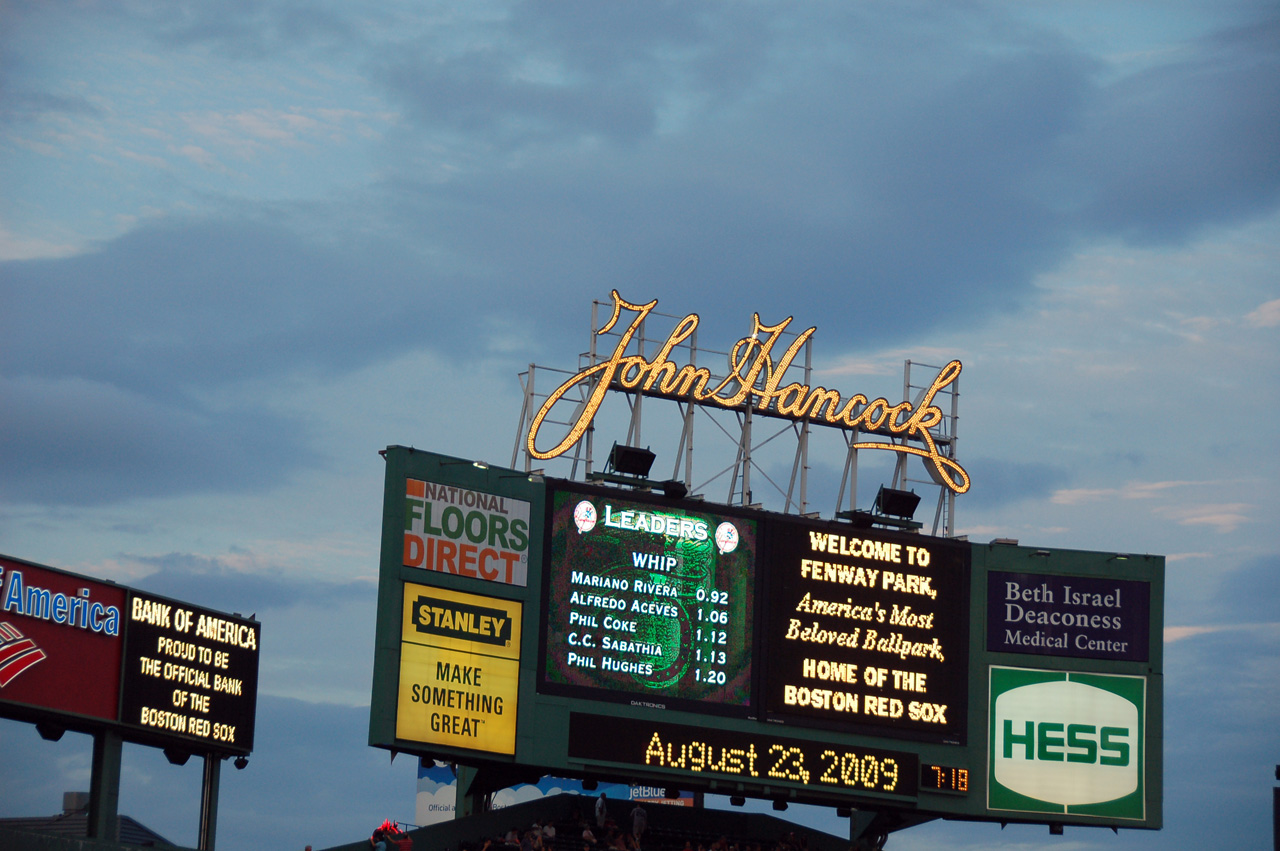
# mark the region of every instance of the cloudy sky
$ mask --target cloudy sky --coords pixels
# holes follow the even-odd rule
[[[751,313],[816,326],[815,366],[828,387],[900,397],[904,361],[962,360],[960,456],[975,484],[958,502],[955,530],[978,542],[1006,536],[1039,546],[1166,554],[1165,831],[1120,833],[935,823],[894,837],[894,848],[1111,848],[1262,847],[1270,841],[1272,769],[1280,760],[1280,560],[1275,444],[1280,407],[1280,16],[1274,2],[624,2],[229,0],[219,3],[9,1],[0,6],[0,552],[260,618],[265,629],[256,751],[246,771],[223,773],[219,848],[322,846],[359,838],[384,817],[413,821],[413,763],[365,747],[382,477],[377,450],[394,443],[508,463],[521,405],[517,374],[531,362],[572,370],[589,341],[591,303],[613,290],[674,314],[701,313],[705,338],[727,345],[750,330]],[[0,721],[0,816],[55,813],[65,790],[88,788],[89,744],[83,735],[44,744],[27,725]],[[200,771],[127,747],[121,808],[176,842],[195,844]],[[839,451],[814,452],[813,495],[834,496]],[[861,480],[864,504],[888,470],[868,463]]]

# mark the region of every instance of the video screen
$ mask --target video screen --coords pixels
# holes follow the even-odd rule
[[[764,646],[768,647],[764,702],[772,718],[837,729],[889,732],[915,738],[962,743],[967,727],[969,587],[969,545],[951,540],[879,530],[858,530],[849,525],[790,519],[769,525],[768,612],[762,627]]]
[[[690,701],[744,714],[751,702],[757,524],[753,518],[701,510],[695,502],[637,498],[603,489],[553,489],[548,494],[550,523],[545,564],[544,663],[540,688],[548,693],[593,690],[591,697],[646,702],[663,706]]]

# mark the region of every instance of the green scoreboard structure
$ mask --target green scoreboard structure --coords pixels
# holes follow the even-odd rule
[[[862,831],[882,834],[936,818],[1153,829],[1161,828],[1163,557],[974,543],[551,478],[395,445],[385,450],[386,482],[369,744],[471,767],[462,795],[480,794],[543,774],[622,780],[727,795],[856,809]]]

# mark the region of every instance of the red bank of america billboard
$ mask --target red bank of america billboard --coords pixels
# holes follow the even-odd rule
[[[250,753],[254,735],[260,625],[254,620],[225,614],[5,556],[0,556],[0,715],[31,721],[47,721],[79,729],[114,728],[129,740],[161,746],[184,745],[198,752]]]
[[[126,591],[121,587],[0,557],[0,700],[111,721],[117,719]]]

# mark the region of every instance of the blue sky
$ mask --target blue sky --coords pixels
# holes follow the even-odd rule
[[[249,770],[224,774],[220,848],[337,843],[358,837],[383,816],[412,821],[413,764],[364,747],[384,445],[400,443],[506,463],[520,412],[518,373],[531,362],[570,369],[588,342],[590,303],[613,290],[671,313],[701,313],[706,337],[728,344],[748,331],[751,313],[817,327],[815,369],[845,393],[899,394],[903,361],[964,361],[960,455],[975,484],[957,503],[957,533],[1047,546],[1166,554],[1166,826],[1159,834],[1073,830],[1051,841],[1044,830],[939,823],[895,836],[894,847],[1106,848],[1260,847],[1269,838],[1271,769],[1280,759],[1280,575],[1274,443],[1280,392],[1280,18],[1273,3],[657,3],[328,3],[317,0],[236,0],[226,3],[9,2],[0,16],[0,552],[234,611],[256,611],[265,626],[257,746]],[[87,787],[88,739],[45,745],[25,725],[1,722],[0,766],[40,760],[39,776],[0,768],[0,816],[55,812],[63,790]],[[129,748],[121,808],[178,842],[195,843],[199,771]],[[834,494],[841,455],[813,456],[815,494]]]

